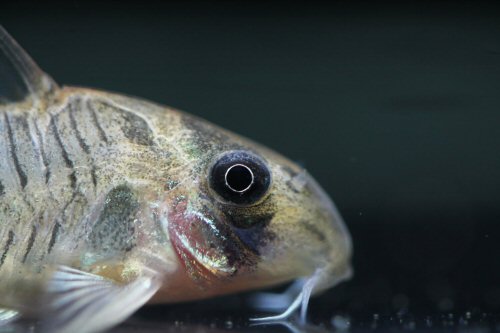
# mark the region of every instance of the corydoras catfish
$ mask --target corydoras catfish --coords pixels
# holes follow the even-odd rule
[[[351,240],[343,221],[329,197],[305,170],[273,151],[203,120],[177,110],[138,99],[92,89],[61,87],[38,67],[4,29],[0,27],[0,320],[5,323],[20,316],[34,316],[42,319],[43,327],[58,332],[99,332],[122,321],[147,302],[168,303],[200,299],[223,294],[266,287],[293,280],[297,281],[289,291],[293,298],[283,305],[274,294],[262,294],[253,300],[256,308],[283,309],[283,313],[263,320],[283,319],[300,308],[304,318],[310,295],[318,293],[351,276]]]

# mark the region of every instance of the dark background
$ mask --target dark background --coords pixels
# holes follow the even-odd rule
[[[0,22],[59,84],[92,87],[134,95],[183,109],[262,143],[305,165],[332,196],[353,235],[355,278],[311,302],[311,317],[323,318],[338,313],[356,317],[413,315],[418,318],[455,314],[455,319],[469,311],[474,315],[493,316],[500,310],[500,153],[500,6],[486,2],[296,2],[284,3],[222,2],[107,3],[71,1],[47,4],[20,2],[1,4]],[[201,310],[209,314],[215,304],[247,311],[235,297],[211,302],[208,310],[201,303],[168,307],[169,313]],[[163,307],[143,310],[161,314]]]

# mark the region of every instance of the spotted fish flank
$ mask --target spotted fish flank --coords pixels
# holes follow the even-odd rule
[[[113,188],[106,196],[105,203],[93,228],[89,236],[90,244],[92,248],[102,253],[106,253],[109,255],[115,255],[130,251],[135,244],[135,229],[134,222],[139,205],[132,190],[124,185]]]
[[[118,324],[148,302],[175,302],[199,299],[274,285],[296,279],[303,284],[286,297],[294,299],[290,304],[282,304],[282,314],[264,320],[281,320],[300,308],[304,319],[310,295],[325,290],[350,276],[351,243],[349,234],[337,210],[327,195],[306,171],[269,149],[186,113],[130,97],[84,88],[60,87],[40,69],[0,26],[0,72],[9,75],[0,79],[8,83],[8,89],[0,90],[0,261],[0,326],[23,315],[38,317],[44,330],[54,332],[99,332]],[[261,296],[254,305],[258,308],[272,296]]]

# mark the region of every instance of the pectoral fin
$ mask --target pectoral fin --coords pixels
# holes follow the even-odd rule
[[[0,103],[23,101],[27,96],[42,97],[57,88],[57,84],[46,74],[42,71],[30,57],[16,42],[1,25],[0,28]]]
[[[48,295],[50,310],[47,316],[46,323],[47,332],[94,332],[107,329],[124,320],[147,302],[160,287],[160,281],[157,273],[147,271],[132,281],[126,284],[121,284],[101,276],[88,273],[67,267],[60,267],[53,276],[48,285]]]
[[[0,326],[2,326],[6,325],[19,318],[20,317],[20,313],[17,311],[8,309],[0,308]]]

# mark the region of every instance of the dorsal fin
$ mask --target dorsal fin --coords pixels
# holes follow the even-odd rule
[[[57,84],[48,75],[43,72],[31,58],[8,33],[0,24],[0,103],[15,102],[23,100],[30,96],[37,98],[41,98],[52,92],[58,88]]]

